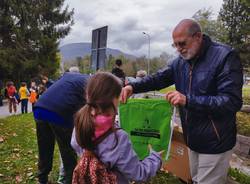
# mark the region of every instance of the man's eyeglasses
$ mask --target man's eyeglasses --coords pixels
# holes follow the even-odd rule
[[[180,42],[176,42],[172,44],[173,49],[174,48],[178,48],[178,47],[182,48],[186,47],[187,43],[187,40]]]
[[[179,48],[177,47],[182,48],[183,48],[187,46],[188,38],[191,38],[189,37],[184,41],[176,42],[172,44],[173,49],[174,48]],[[196,32],[192,34],[191,37],[192,37],[198,32]]]

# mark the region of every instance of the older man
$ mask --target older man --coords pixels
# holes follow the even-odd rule
[[[239,57],[235,50],[229,46],[214,42],[206,35],[201,33],[201,29],[198,23],[190,19],[184,19],[174,28],[172,36],[174,41],[173,46],[177,49],[179,56],[173,61],[171,65],[152,76],[145,77],[142,81],[130,84],[123,88],[122,95],[122,101],[125,102],[128,97],[133,93],[138,93],[153,90],[158,90],[174,84],[177,90],[166,94],[166,98],[172,105],[179,106],[181,119],[185,141],[190,150],[189,154],[191,173],[194,183],[205,184],[222,184],[226,182],[227,171],[229,166],[229,162],[236,139],[236,112],[241,108],[242,102],[242,68]]]

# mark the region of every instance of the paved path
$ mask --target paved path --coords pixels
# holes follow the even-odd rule
[[[8,103],[5,101],[3,106],[0,106],[0,118],[4,118],[8,116],[10,116],[10,114],[8,110]],[[17,106],[17,114],[21,114],[21,104],[20,104],[18,105]],[[28,105],[28,112],[31,112],[32,111],[32,107],[30,103]]]

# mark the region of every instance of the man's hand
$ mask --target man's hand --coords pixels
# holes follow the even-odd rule
[[[171,104],[175,106],[178,105],[185,106],[186,104],[186,96],[177,91],[173,91],[166,94],[166,100],[168,100]]]
[[[126,103],[127,99],[133,94],[133,89],[131,85],[128,85],[122,88],[121,97],[120,101],[123,103]]]

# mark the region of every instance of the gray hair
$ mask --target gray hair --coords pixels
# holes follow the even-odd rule
[[[188,31],[188,33],[190,36],[193,35],[198,32],[202,32],[201,27],[199,23],[195,21],[193,21],[187,31]]]
[[[147,74],[148,73],[144,70],[140,70],[138,71],[137,72],[136,77],[138,77],[142,78],[146,76]]]
[[[184,31],[187,31],[185,32],[189,35],[187,36],[191,36],[198,32],[202,32],[200,24],[196,21],[192,19],[183,19],[183,20],[179,22],[177,26],[175,27],[174,31],[178,30],[180,31],[181,29],[182,33]]]
[[[69,68],[69,72],[79,73],[80,72],[78,67],[76,66],[71,67]]]

